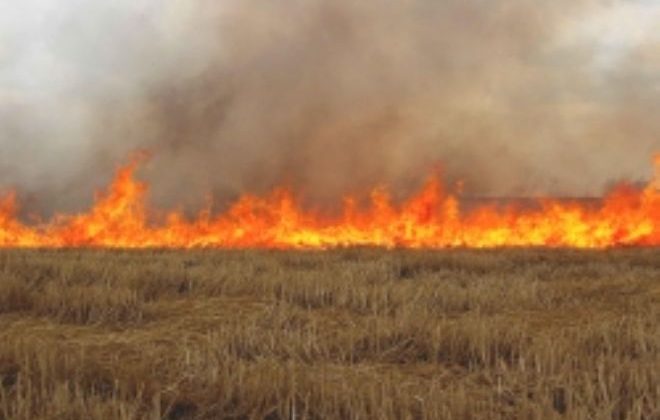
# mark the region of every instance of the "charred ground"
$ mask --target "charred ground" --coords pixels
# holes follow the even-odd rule
[[[660,250],[651,248],[601,251],[519,250],[386,251],[371,249],[350,249],[325,252],[207,251],[0,251],[0,419],[315,418],[601,418],[626,419],[655,418],[660,415]]]

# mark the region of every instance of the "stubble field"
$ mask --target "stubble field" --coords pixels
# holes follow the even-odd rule
[[[483,418],[660,419],[660,250],[650,248],[601,251],[538,250],[452,251],[420,251],[351,249],[322,252],[231,251],[0,251],[0,419],[327,419],[479,419]]]

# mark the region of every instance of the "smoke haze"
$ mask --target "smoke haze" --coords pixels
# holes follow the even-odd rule
[[[142,173],[153,184],[152,199],[162,205],[198,206],[207,192],[224,201],[244,192],[260,193],[284,182],[302,191],[310,202],[334,201],[340,193],[361,191],[378,183],[392,185],[396,193],[405,194],[439,164],[447,181],[464,180],[466,193],[477,195],[596,195],[615,180],[650,178],[652,153],[660,150],[660,38],[653,29],[660,26],[660,7],[641,0],[563,0],[548,2],[533,0],[373,0],[362,2],[343,0],[165,0],[0,0],[0,187],[17,187],[31,208],[44,213],[88,206],[92,191],[108,182],[116,165],[137,149],[149,149],[153,157]]]

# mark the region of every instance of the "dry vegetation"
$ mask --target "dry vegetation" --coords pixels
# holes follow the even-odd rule
[[[244,252],[0,251],[0,419],[125,419],[306,418],[413,419],[528,418],[660,419],[660,249],[595,252],[526,250],[414,252],[353,249],[328,252]]]

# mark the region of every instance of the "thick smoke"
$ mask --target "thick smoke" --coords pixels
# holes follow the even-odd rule
[[[32,209],[44,212],[81,208],[88,204],[93,190],[107,182],[117,164],[137,148],[150,150],[153,156],[143,173],[153,185],[153,198],[158,204],[196,207],[210,192],[221,202],[244,192],[262,192],[283,182],[303,191],[310,203],[328,203],[344,192],[359,192],[376,184],[391,184],[397,194],[405,194],[438,165],[449,182],[464,180],[466,193],[475,195],[598,194],[610,183],[623,178],[638,180],[650,177],[650,156],[660,147],[660,38],[652,31],[660,22],[659,8],[636,1],[567,0],[544,2],[533,0],[373,0],[366,2],[327,0],[113,0],[0,0],[0,155],[0,186],[17,186]]]

